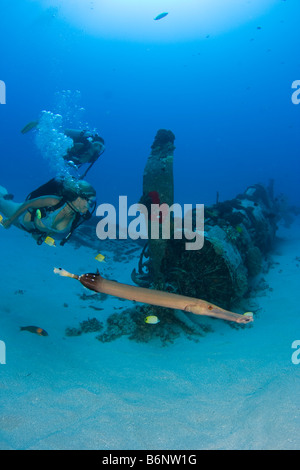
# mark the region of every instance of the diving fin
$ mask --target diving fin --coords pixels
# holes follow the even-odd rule
[[[4,200],[9,200],[7,201],[12,200],[14,199],[14,195],[12,194],[5,194],[3,197]]]

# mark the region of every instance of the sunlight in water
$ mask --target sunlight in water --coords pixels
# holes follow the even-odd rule
[[[129,40],[159,42],[177,41],[204,38],[210,34],[216,34],[238,26],[261,15],[277,2],[274,0],[36,0],[45,6],[57,8],[57,16],[65,18],[66,20],[92,34],[102,37]],[[169,13],[163,18],[157,21],[153,19],[163,12]]]

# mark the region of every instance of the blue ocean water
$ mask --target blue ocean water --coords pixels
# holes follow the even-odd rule
[[[279,191],[285,192],[293,202],[299,202],[298,181],[299,150],[297,145],[300,119],[299,108],[291,103],[292,81],[299,79],[300,64],[297,53],[297,23],[299,4],[296,0],[278,1],[267,12],[223,33],[192,40],[158,44],[149,40],[145,42],[95,37],[84,29],[77,28],[49,8],[45,9],[39,2],[11,2],[3,0],[1,8],[1,78],[7,85],[7,105],[1,107],[1,176],[19,197],[48,177],[49,169],[37,151],[31,137],[21,135],[20,130],[28,121],[36,119],[43,109],[52,111],[55,106],[55,93],[65,90],[79,90],[81,94],[81,106],[85,108],[85,120],[93,127],[97,128],[107,142],[107,150],[96,170],[89,176],[104,200],[114,200],[116,193],[127,194],[135,201],[141,193],[141,175],[156,131],[160,128],[172,129],[176,137],[176,156],[175,160],[176,198],[178,202],[214,203],[217,190],[223,200],[233,197],[248,185],[274,178]],[[171,16],[160,21],[172,21]]]
[[[55,175],[51,162],[43,157],[36,144],[34,131],[24,135],[19,131],[30,121],[39,119],[43,110],[61,114],[70,127],[86,125],[95,130],[105,139],[106,150],[87,177],[88,181],[96,188],[99,202],[117,204],[119,195],[127,195],[131,203],[138,202],[142,193],[142,175],[157,130],[163,128],[172,130],[176,137],[174,167],[175,201],[184,204],[213,204],[218,193],[221,200],[231,199],[253,184],[275,181],[275,192],[286,194],[291,205],[300,206],[299,179],[300,166],[299,153],[300,106],[292,103],[292,82],[300,79],[299,36],[300,4],[298,0],[276,0],[267,10],[221,32],[206,32],[194,38],[162,41],[114,37],[92,33],[86,25],[79,26],[62,13],[57,2],[42,2],[26,0],[1,0],[0,21],[0,79],[6,83],[6,105],[0,105],[0,183],[21,202],[31,191]],[[110,433],[106,441],[90,443],[90,435],[77,442],[79,447],[106,448],[134,448],[133,422],[127,414],[107,415]],[[166,363],[176,368],[176,361],[168,351],[161,377],[159,403],[163,409],[169,393],[162,376],[171,381],[173,393],[171,402],[174,407],[197,394],[196,387],[188,387],[183,379],[186,363],[182,363],[173,376]],[[104,374],[106,378],[105,403],[110,401],[109,387],[115,381],[123,392],[127,376],[133,380],[134,388],[138,388],[144,365],[139,357],[137,377],[130,366],[139,352],[137,344],[128,352],[123,341],[120,348],[122,356],[128,354],[129,363],[122,363],[124,377],[112,377],[113,361],[106,345],[104,355]],[[145,433],[145,447],[158,448],[175,447],[191,448],[214,447],[206,442],[198,444],[196,430],[190,442],[182,430],[171,440],[167,439],[167,427],[162,441],[152,438],[160,422],[157,405],[147,410],[150,422],[156,409],[151,438]],[[23,259],[32,273],[36,267],[37,248],[33,242],[29,265],[25,255],[30,243],[14,233],[18,256],[14,254],[10,281],[15,282],[15,269]],[[193,344],[186,380],[197,383],[197,349]],[[29,443],[16,436],[2,441],[14,448],[39,447],[33,438]],[[127,441],[118,434],[117,421],[123,419],[132,427]],[[159,373],[159,354],[153,347],[150,352],[151,374]],[[31,293],[31,304],[24,307],[28,315],[36,301],[34,294],[45,300],[46,292],[36,287]],[[259,353],[256,349],[248,370],[255,383],[259,381],[256,370]],[[70,264],[77,268],[72,248],[68,247],[67,256],[57,255],[57,261],[70,260]],[[142,392],[147,394],[156,383],[148,372]],[[247,448],[247,443],[236,439],[226,441],[226,449],[238,446]],[[215,368],[213,378],[217,384],[213,391],[218,401],[222,392]],[[87,379],[90,391],[98,395],[90,368]],[[141,396],[129,395],[127,399],[128,406],[141,402]],[[209,347],[215,347],[211,338],[202,352],[209,363]],[[272,383],[271,396],[281,399],[280,388]],[[218,437],[216,446],[222,448],[219,420],[215,418]],[[84,271],[93,267],[80,256],[79,266]],[[273,440],[262,442],[262,446],[272,447],[280,435],[279,430]],[[51,369],[52,384],[64,374],[60,365],[57,377]],[[67,434],[65,446],[71,447],[72,436],[77,430],[72,430]],[[74,380],[78,385],[85,380],[82,368]],[[266,363],[264,371],[271,382],[271,366]],[[76,393],[69,401],[65,398],[66,408],[77,401]],[[58,445],[47,441],[39,445],[47,449]],[[240,376],[236,392],[242,394],[243,380]],[[172,10],[160,23],[172,22]],[[246,394],[252,396],[252,383],[246,386]],[[71,375],[56,386],[59,393],[64,381],[72,380]],[[170,429],[175,425],[167,414],[167,425]],[[43,251],[46,260],[52,266],[51,256]],[[211,393],[208,377],[205,381],[207,393]],[[229,358],[234,374],[240,373]],[[44,386],[47,381],[42,374],[40,386]],[[225,375],[229,388],[234,381]],[[229,413],[225,405],[222,409],[223,417]],[[35,354],[35,349],[30,342],[29,351]],[[260,447],[258,437],[252,447]],[[51,423],[50,436],[57,424]],[[179,345],[174,354],[183,353]],[[40,434],[45,437],[48,431],[41,429]],[[24,287],[19,282],[14,292]],[[8,300],[5,308],[14,309]],[[43,400],[47,401],[47,391],[45,387]],[[22,306],[17,299],[18,315]],[[178,382],[182,378],[182,396]],[[179,423],[184,417],[177,411]],[[136,448],[143,448],[143,442],[138,442]],[[10,260],[5,247],[5,261]],[[289,446],[285,435],[283,447]],[[237,428],[242,424],[236,415]],[[87,350],[91,346],[85,342],[83,347]],[[264,407],[258,399],[261,414]],[[238,339],[239,351],[244,348]],[[3,241],[9,233],[2,232]],[[68,325],[58,323],[62,330]],[[86,8],[91,8],[92,2],[87,2]],[[146,431],[146,419],[141,429]],[[96,432],[91,424],[91,436]],[[262,325],[258,333],[263,337]],[[139,414],[137,410],[134,419],[138,420]],[[207,430],[213,435],[213,426]],[[291,281],[299,274],[295,271]],[[229,354],[225,344],[225,356]]]

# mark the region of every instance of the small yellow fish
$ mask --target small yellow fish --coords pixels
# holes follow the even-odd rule
[[[160,321],[157,316],[148,316],[144,319],[145,323],[150,324],[158,324]]]
[[[95,259],[100,262],[105,262],[105,256],[101,254],[98,254]]]
[[[48,245],[49,246],[56,247],[55,240],[52,238],[48,236],[45,240],[44,243]]]
[[[42,217],[42,214],[40,210],[38,208],[36,212],[36,216],[40,221]]]
[[[1,214],[0,215],[0,224],[2,224],[3,218]]]

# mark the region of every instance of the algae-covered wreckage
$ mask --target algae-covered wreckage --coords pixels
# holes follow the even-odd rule
[[[185,250],[185,238],[177,239],[173,235],[168,239],[154,239],[150,237],[141,250],[139,263],[132,273],[132,280],[137,286],[163,292],[200,299],[219,306],[227,311],[232,309],[244,311],[251,302],[251,292],[254,280],[261,271],[266,257],[274,243],[281,207],[279,199],[274,196],[272,180],[268,187],[258,184],[253,185],[231,200],[220,202],[218,197],[216,203],[205,208],[204,215],[205,226],[204,233],[204,244],[201,250]],[[212,330],[212,323],[203,322],[199,317],[182,310],[178,310],[173,306],[171,310],[165,306],[144,304],[115,313],[108,318],[103,332],[96,338],[103,342],[111,341],[125,334],[132,340],[146,342],[158,338],[165,345],[172,342],[182,334],[196,341],[207,332]],[[143,192],[140,202],[147,207],[153,204],[174,204],[174,189],[173,166],[175,135],[170,131],[162,129],[157,132],[143,175]],[[152,326],[144,322],[144,318],[151,315],[158,317],[160,321]],[[148,227],[150,234],[152,221],[150,217]],[[193,212],[194,225],[196,216]]]

